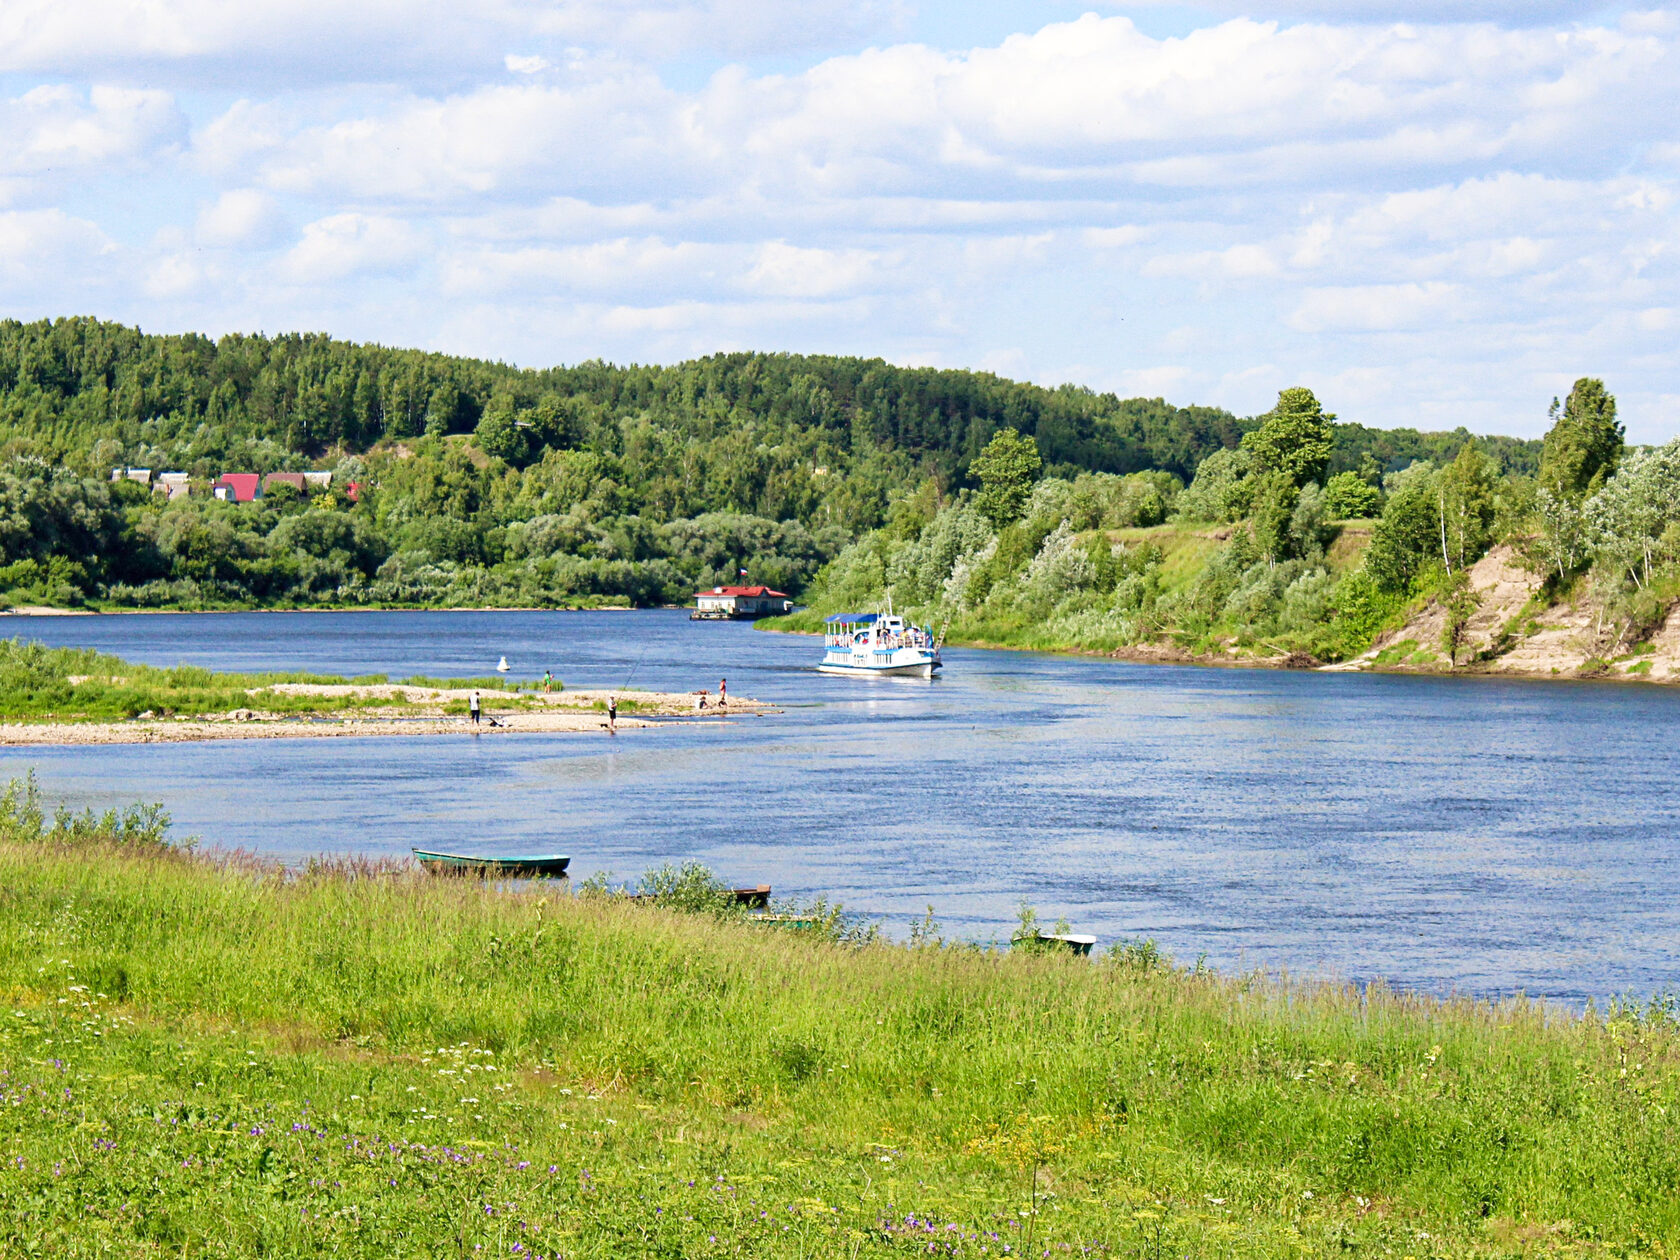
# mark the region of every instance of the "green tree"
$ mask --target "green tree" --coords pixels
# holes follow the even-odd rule
[[[1439,556],[1440,514],[1436,485],[1437,471],[1424,460],[1391,479],[1392,488],[1366,554],[1365,567],[1384,592],[1403,593],[1409,591],[1432,557]]]
[[[1032,487],[1042,471],[1043,462],[1033,437],[1021,435],[1015,428],[1005,428],[996,433],[969,467],[969,474],[980,481],[981,487],[976,499],[977,509],[999,530],[1020,518],[1032,493]]]
[[[1205,457],[1196,469],[1192,483],[1179,497],[1175,514],[1179,520],[1221,522],[1241,520],[1252,506],[1254,488],[1251,476],[1255,461],[1250,452],[1240,448],[1222,448]]]
[[[1544,439],[1540,468],[1540,484],[1554,495],[1577,503],[1597,490],[1614,472],[1623,448],[1624,428],[1616,419],[1616,401],[1598,378],[1582,378],[1576,381],[1560,412],[1555,398],[1552,409],[1554,423]]]
[[[1448,654],[1450,667],[1456,668],[1459,657],[1467,639],[1469,622],[1480,605],[1480,596],[1470,585],[1468,573],[1462,568],[1451,577],[1441,597],[1441,601],[1445,614],[1441,638],[1442,649]]]
[[[516,464],[523,463],[529,456],[530,444],[526,431],[517,423],[513,401],[507,394],[497,394],[486,406],[475,429],[475,438],[478,445],[485,453]]]
[[[1535,495],[1535,512],[1541,526],[1539,549],[1547,562],[1547,568],[1556,567],[1560,585],[1579,561],[1586,547],[1587,527],[1580,504],[1541,485]]]
[[[1261,427],[1243,436],[1242,447],[1252,453],[1260,472],[1281,471],[1297,486],[1321,479],[1330,459],[1333,443],[1333,415],[1326,414],[1311,390],[1304,387],[1293,387],[1281,391],[1273,411],[1264,417]]]
[[[1274,563],[1289,558],[1292,553],[1290,527],[1301,491],[1284,470],[1270,470],[1255,479],[1252,515],[1252,524],[1255,546],[1261,556]]]
[[[1495,511],[1495,472],[1489,460],[1471,443],[1465,443],[1452,463],[1442,470],[1436,485],[1443,561],[1450,572],[1466,567],[1482,556],[1490,540]]]
[[[1381,503],[1381,491],[1358,472],[1344,471],[1329,478],[1325,485],[1325,511],[1330,518],[1339,520],[1368,518],[1376,515]]]
[[[432,391],[425,418],[425,433],[429,436],[443,436],[452,431],[460,405],[461,394],[454,384],[445,381]]]

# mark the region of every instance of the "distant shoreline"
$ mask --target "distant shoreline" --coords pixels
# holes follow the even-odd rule
[[[1196,654],[1168,644],[1143,644],[1111,649],[1067,645],[1051,646],[1014,644],[988,640],[948,639],[943,646],[978,650],[1035,653],[1148,665],[1169,665],[1228,670],[1262,670],[1328,674],[1376,675],[1441,679],[1489,679],[1509,681],[1675,687],[1680,677],[1617,673],[1512,668],[1496,660],[1467,663],[1452,670],[1421,665],[1372,664],[1371,654],[1340,662],[1322,663],[1298,653],[1269,657]],[[764,632],[818,638],[818,632],[759,623],[756,627]]]
[[[89,608],[63,609],[44,606],[28,606],[0,609],[0,617],[64,617],[145,615],[150,616],[187,615],[374,613],[406,612],[429,613],[552,612],[563,613],[586,612],[628,613],[637,612],[679,610],[685,606],[673,605],[643,608],[617,606],[583,607],[488,606],[465,608],[447,608],[404,606],[343,605],[337,606],[221,608],[199,609],[171,608]]]

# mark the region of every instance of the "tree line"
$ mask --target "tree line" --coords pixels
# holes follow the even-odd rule
[[[95,319],[0,323],[0,600],[150,606],[667,602],[740,573],[796,594],[850,542],[888,524],[927,488],[940,502],[978,487],[976,460],[1000,431],[1029,436],[1049,478],[1145,478],[1162,502],[1200,481],[1209,456],[1240,457],[1259,419],[1064,386],[1053,390],[973,372],[896,367],[876,359],[731,353],[665,367],[593,363],[538,369],[309,335],[158,336]],[[1330,463],[1390,470],[1436,456],[1458,436],[1375,430],[1336,425]],[[333,490],[307,499],[279,490],[258,505],[210,502],[202,489],[224,471],[334,470]],[[189,472],[200,493],[171,503],[108,476],[126,465]],[[1501,467],[1523,468],[1534,443],[1480,439]]]
[[[887,598],[972,640],[1114,648],[1167,640],[1199,652],[1250,650],[1340,659],[1366,650],[1375,635],[1433,598],[1448,610],[1443,650],[1456,665],[1476,599],[1467,570],[1499,543],[1533,573],[1541,606],[1589,587],[1625,639],[1649,632],[1680,593],[1680,439],[1656,450],[1628,450],[1613,397],[1598,378],[1581,378],[1563,401],[1553,399],[1548,433],[1540,443],[1437,434],[1397,468],[1389,435],[1337,423],[1308,388],[1290,388],[1234,442],[1204,456],[1188,486],[1166,473],[1064,475],[1046,464],[1032,436],[1008,429],[996,435],[971,466],[976,488],[945,497],[931,484],[898,506],[892,520],[842,551],[813,583],[812,616]]]

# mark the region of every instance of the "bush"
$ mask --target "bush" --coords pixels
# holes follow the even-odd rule
[[[1324,510],[1329,519],[1351,519],[1372,517],[1377,514],[1381,503],[1381,490],[1369,483],[1359,473],[1349,470],[1332,476],[1326,483],[1324,489]]]

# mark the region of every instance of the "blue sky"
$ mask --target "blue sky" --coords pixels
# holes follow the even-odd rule
[[[1605,377],[1637,442],[1680,434],[1680,11],[1550,0],[1280,0],[1279,4],[869,0],[359,0],[8,0],[0,9],[0,315],[98,314],[158,331],[308,330],[542,365],[593,358],[658,363],[730,348],[861,354],[1259,412],[1287,385],[1308,384],[1345,420],[1539,435],[1550,399],[1581,374]]]

